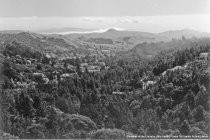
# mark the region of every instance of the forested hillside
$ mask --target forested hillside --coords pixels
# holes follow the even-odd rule
[[[165,52],[167,53],[171,51],[181,50],[187,48],[195,47],[201,45],[203,45],[209,43],[209,38],[204,38],[200,39],[196,38],[186,39],[183,35],[182,39],[174,39],[168,42],[159,42],[153,43],[155,42],[149,43],[145,42],[138,44],[135,46],[130,50],[126,52],[125,51],[125,55],[132,55],[130,56],[136,55],[147,58],[152,58],[157,55],[161,52]]]
[[[182,39],[182,36],[184,36],[189,39],[190,38],[199,38],[210,37],[210,34],[205,32],[200,32],[193,30],[183,29],[185,30],[175,30],[157,33],[152,33],[137,31],[118,30],[114,29],[108,29],[107,31],[100,33],[90,33],[82,34],[78,33],[70,34],[63,35],[68,38],[69,38],[85,40],[101,38],[107,39],[111,39],[114,43],[116,41],[129,45],[136,45],[140,43],[147,42],[149,43],[154,42],[158,42],[162,41],[167,42],[172,40],[173,39]]]
[[[12,33],[0,33],[0,48],[4,47],[3,46],[2,44],[8,44],[14,41],[21,43],[29,48],[37,51],[41,51],[47,53],[49,52],[49,54],[56,55],[61,57],[62,56],[61,54],[65,55],[63,54],[69,53],[75,50],[75,46],[69,41],[56,37],[45,36],[40,34],[36,34],[31,32],[24,32],[20,31],[22,32]]]
[[[141,49],[150,49],[149,45],[153,45],[155,49],[160,48],[150,60],[140,56],[138,51],[130,51],[132,55],[106,56],[99,61],[95,61],[94,57],[87,56],[61,60],[53,57],[47,57],[46,53],[38,50],[32,49],[22,42],[15,41],[2,44],[3,51],[2,54],[4,59],[3,76],[4,80],[1,106],[2,114],[2,130],[20,138],[107,138],[112,139],[116,138],[120,139],[132,136],[187,136],[208,138],[210,135],[210,85],[210,56],[210,46],[208,39],[200,40],[195,40],[193,43],[188,40],[178,40],[178,49],[173,49],[174,42],[165,43],[142,44],[148,47],[141,47]],[[165,48],[169,46],[166,50],[161,48]],[[136,46],[136,50],[140,46]]]

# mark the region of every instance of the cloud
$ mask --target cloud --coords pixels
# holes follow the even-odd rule
[[[146,21],[144,17],[134,16],[136,17],[128,16],[126,17],[120,17],[118,20],[118,22],[123,23],[137,23],[135,24],[140,23],[144,23],[149,22],[147,19]]]
[[[210,15],[166,15],[164,16],[133,16],[111,17],[24,17],[16,18],[18,17],[12,18],[0,18],[0,30],[36,30],[54,28],[74,27],[78,28],[99,29],[105,29],[114,27],[118,28],[127,29],[137,30],[149,32],[160,32],[168,30],[174,30],[188,28],[203,31],[210,32]]]
[[[82,19],[83,21],[92,22],[112,22],[127,23],[138,23],[143,22],[141,21],[143,20],[138,17],[83,17]]]
[[[83,21],[94,22],[103,22],[107,21],[107,18],[103,17],[83,17],[81,18]]]

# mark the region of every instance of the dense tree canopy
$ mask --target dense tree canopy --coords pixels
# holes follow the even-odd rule
[[[120,138],[124,138],[127,134],[148,136],[155,135],[200,135],[205,136],[209,134],[210,126],[209,111],[209,89],[210,80],[209,61],[199,59],[200,53],[206,52],[210,52],[210,45],[207,44],[175,51],[161,53],[149,61],[138,56],[129,57],[115,56],[105,58],[104,61],[109,67],[109,69],[103,69],[99,72],[82,71],[80,66],[83,61],[81,58],[61,60],[54,58],[47,58],[44,54],[28,49],[15,41],[6,45],[3,53],[5,57],[4,66],[4,89],[2,95],[5,105],[3,109],[5,112],[3,118],[5,124],[3,130],[21,138]],[[75,66],[75,71],[70,69]],[[30,60],[31,63],[26,63]]]

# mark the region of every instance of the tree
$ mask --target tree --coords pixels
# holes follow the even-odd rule
[[[125,133],[123,130],[117,129],[101,129],[97,130],[98,131],[92,133],[91,136],[92,139],[124,139],[126,138]]]
[[[194,109],[192,113],[193,115],[193,117],[197,123],[198,122],[204,120],[204,107],[200,105]]]
[[[40,64],[41,63],[37,64],[37,68],[36,66],[37,70],[42,70],[42,65]]]
[[[62,111],[66,113],[69,113],[70,110],[68,102],[66,98],[62,97],[58,97],[58,99],[57,99],[55,104],[56,106],[57,107]]]
[[[207,105],[208,99],[208,94],[205,88],[206,87],[201,87],[200,91],[198,93],[195,98],[196,106],[201,105],[206,109],[208,108],[208,103]]]
[[[76,64],[76,71],[79,76],[81,76],[82,72],[80,68],[80,65],[78,64]]]
[[[182,36],[182,41],[186,41],[186,37],[184,36]]]
[[[151,136],[156,136],[158,133],[160,129],[160,128],[159,124],[154,122],[153,120],[152,123],[151,121],[146,131],[146,134],[150,136],[153,135]]]
[[[181,125],[180,129],[180,133],[183,135],[188,135],[190,131],[190,126],[188,121],[186,120],[184,120]]]
[[[195,96],[192,91],[189,91],[186,96],[186,100],[189,105],[189,106],[192,110],[195,106]]]

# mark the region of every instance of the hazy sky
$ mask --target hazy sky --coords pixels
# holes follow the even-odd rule
[[[51,28],[73,27],[86,28],[106,28],[113,27],[154,32],[177,29],[188,28],[210,32],[210,0],[0,0],[0,30],[11,29],[18,29],[33,30]]]

